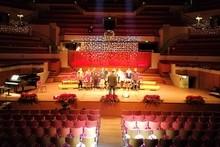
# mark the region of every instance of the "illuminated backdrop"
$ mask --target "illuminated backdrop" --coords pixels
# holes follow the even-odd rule
[[[138,52],[138,44],[139,40],[137,40],[138,38],[134,36],[88,36],[84,38],[82,38],[79,40],[73,40],[73,42],[76,42],[81,43],[81,48],[77,51],[69,51],[69,65],[74,68],[75,67],[131,67],[146,68],[150,67],[151,63],[151,52]]]
[[[150,67],[151,63],[151,52],[139,52],[135,51],[131,52],[117,52],[113,51],[109,52],[97,51],[70,51],[69,54],[69,63],[73,68],[76,67],[129,67],[146,68]]]

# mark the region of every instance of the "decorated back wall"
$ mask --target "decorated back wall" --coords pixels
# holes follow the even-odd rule
[[[82,68],[91,67],[96,67],[119,68],[126,68],[130,67],[135,68],[149,68],[151,65],[151,51],[147,52],[139,52],[138,49],[138,43],[144,39],[139,36],[80,36],[77,38],[67,38],[70,39],[72,43],[76,42],[77,44],[76,49],[74,50],[69,50],[68,53],[68,64],[73,68],[77,68],[84,67]]]
[[[100,51],[69,51],[68,56],[69,61],[69,65],[73,68],[86,67],[106,67],[110,68],[115,67],[120,67],[127,68],[125,67],[142,68],[149,68],[151,65],[151,52],[142,52],[134,51],[130,52],[126,51],[117,51],[119,52],[113,51],[104,51],[106,52]]]

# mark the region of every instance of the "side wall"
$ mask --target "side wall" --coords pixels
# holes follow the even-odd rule
[[[183,71],[182,72],[189,76],[194,77],[195,77],[196,81],[195,86],[196,84],[196,88],[208,90],[212,89],[214,87],[220,87],[220,71],[211,70],[199,68],[185,67],[176,67],[175,65],[171,65],[171,72],[170,77],[175,86],[179,85],[180,81],[180,78],[176,78],[179,76],[175,73],[178,71],[179,72]]]

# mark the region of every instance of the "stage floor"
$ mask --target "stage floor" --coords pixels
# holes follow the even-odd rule
[[[144,96],[148,94],[155,94],[160,95],[160,96],[164,103],[185,103],[185,97],[188,95],[199,95],[203,96],[206,102],[207,103],[220,104],[220,98],[217,98],[213,96],[210,96],[208,91],[201,90],[197,89],[184,89],[176,87],[172,85],[162,84],[157,84],[160,86],[160,90],[156,91],[144,90],[140,90],[136,91],[132,90],[128,91],[123,89],[117,89],[116,92],[121,102],[140,102],[142,101]],[[82,89],[69,89],[63,90],[58,88],[58,84],[60,84],[59,82],[56,82],[52,83],[46,83],[46,90],[44,91],[34,90],[31,92],[36,92],[38,96],[39,101],[54,101],[53,96],[58,95],[62,93],[72,93],[76,94],[79,101],[100,101],[101,96],[108,94],[108,90],[104,89],[94,89],[90,90]],[[14,101],[18,100],[19,96],[19,94],[17,94],[11,93],[11,96],[7,96],[6,92],[5,94],[0,94],[0,100],[5,101]],[[127,98],[123,97],[124,92],[125,93],[129,93],[129,97]]]

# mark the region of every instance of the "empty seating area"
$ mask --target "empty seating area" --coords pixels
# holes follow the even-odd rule
[[[177,65],[175,66],[182,67],[195,67],[204,69],[219,70],[220,70],[220,66],[219,63],[215,63],[203,62],[189,62],[183,61],[185,62],[181,61],[183,62],[173,61],[170,63],[174,63]]]
[[[176,44],[170,47],[170,54],[173,55],[180,55],[197,56],[219,56],[220,54],[220,37],[219,33],[217,36],[216,34],[212,35],[208,34],[210,35],[190,35],[188,39],[184,40],[178,40]]]
[[[42,41],[39,37],[32,36],[21,34],[1,34],[0,37],[0,53],[49,53],[49,49],[47,44]]]
[[[192,6],[190,10],[195,11],[206,10],[219,9],[220,5],[220,4],[219,0],[208,0],[210,1],[204,0],[195,0],[192,2]]]
[[[96,11],[97,12],[123,12],[128,11],[126,12],[131,12],[137,9],[139,5],[139,3],[134,1],[135,0],[122,0],[118,1],[106,0],[98,0],[100,1],[94,0],[87,0],[87,3],[85,3],[79,4],[87,11],[92,12]]]
[[[123,141],[126,146],[138,147],[143,144],[148,147],[163,146],[163,147],[167,146],[167,147],[172,145],[177,146],[186,147],[184,146],[194,147],[205,146],[203,147],[214,146],[212,147],[219,145],[220,141],[220,112],[175,112],[153,111],[122,111],[121,119]]]
[[[68,5],[54,6],[49,6],[49,12],[41,12],[39,17],[41,23],[55,22],[61,27],[61,34],[84,35],[103,35],[104,31],[105,31],[103,23],[104,16],[94,15],[92,14],[88,15],[80,14],[80,12],[75,9],[74,10],[72,5]],[[132,16],[112,16],[116,21],[116,26],[114,30],[116,35],[134,35],[157,36],[159,35],[158,30],[163,24],[180,25],[180,22],[177,16],[173,15],[174,14],[169,11],[169,7],[146,7],[136,15]],[[89,26],[93,26],[93,29],[89,31]]]
[[[60,14],[58,13],[67,14],[81,14],[80,10],[78,9],[77,8],[75,5],[51,5],[50,7],[49,5],[50,12],[54,14]]]
[[[49,145],[61,146],[65,144],[68,144],[72,146],[76,146],[78,144],[83,144],[87,147],[92,147],[98,143],[99,132],[100,120],[100,113],[98,109],[72,109],[70,110],[0,110],[0,144],[3,146],[17,146],[21,147],[28,146],[51,146]]]

